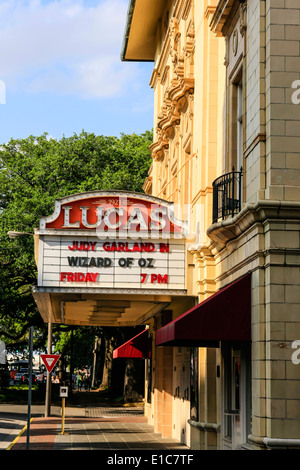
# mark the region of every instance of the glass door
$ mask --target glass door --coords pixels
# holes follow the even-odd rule
[[[251,363],[250,356],[250,347],[235,348],[226,346],[223,350],[223,363],[224,367],[223,380],[224,406],[223,417],[222,435],[223,449],[236,450],[240,449],[243,444],[247,443],[247,437],[250,431],[251,415],[251,409],[250,405],[251,399],[251,382],[250,367]]]
[[[232,396],[232,419],[233,423],[232,427],[233,431],[233,438],[232,440],[233,448],[236,449],[240,448],[241,444],[241,418],[240,414],[241,410],[240,403],[240,399],[241,383],[240,379],[241,365],[240,350],[232,350],[232,389],[233,387]]]

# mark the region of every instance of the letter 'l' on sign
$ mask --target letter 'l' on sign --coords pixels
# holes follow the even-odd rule
[[[60,357],[60,355],[50,354],[41,354],[41,358],[43,361],[46,368],[49,373],[52,371],[57,362]]]

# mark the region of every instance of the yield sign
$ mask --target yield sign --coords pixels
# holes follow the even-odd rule
[[[50,373],[54,367],[60,357],[60,355],[50,354],[41,354],[41,357],[46,367],[48,372]]]

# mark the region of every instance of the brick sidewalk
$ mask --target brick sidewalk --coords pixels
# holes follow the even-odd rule
[[[130,415],[130,411],[124,416],[111,413],[111,417],[95,418],[66,418],[64,424],[64,434],[61,433],[62,427],[62,420],[56,417],[44,418],[34,418],[30,425],[30,429],[29,450],[156,450],[189,450],[186,446],[171,438],[162,438],[160,434],[154,432],[152,426],[148,424],[146,418],[141,415]],[[27,432],[24,427],[23,433],[14,441],[9,450],[26,450]]]
[[[53,450],[55,440],[58,427],[62,421],[57,418],[34,418],[30,424],[30,439],[29,437],[30,450]],[[10,450],[27,450],[27,426],[25,426],[21,435],[17,438],[15,440],[10,447]]]

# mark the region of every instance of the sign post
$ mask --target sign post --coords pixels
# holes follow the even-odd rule
[[[51,378],[50,374],[57,362],[60,357],[60,355],[48,354],[41,354],[41,358],[47,370],[46,394],[45,415],[46,417],[50,415],[50,408],[51,388]]]
[[[68,387],[66,386],[61,386],[60,389],[60,396],[62,399],[62,429],[60,434],[65,435],[63,434],[68,434],[64,432],[65,416],[65,398],[68,397]]]
[[[51,378],[49,373],[47,372],[46,384],[45,405],[45,417],[46,417],[50,416],[51,412],[51,404],[50,406],[51,398]],[[48,337],[47,352],[48,354],[52,354],[52,330],[53,330],[51,321],[48,321]]]
[[[6,363],[6,355],[7,351],[6,350],[6,346],[4,342],[2,341],[0,341],[0,364],[5,365]]]

